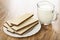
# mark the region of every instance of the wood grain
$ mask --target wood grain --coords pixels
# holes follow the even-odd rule
[[[0,38],[3,38],[1,39],[0,40],[60,40],[60,33],[57,33],[56,31],[52,29],[52,25],[51,24],[47,26],[42,25],[41,27],[42,27],[40,31],[36,34],[32,36],[24,38],[16,38],[9,36],[4,33],[2,27],[4,26],[2,26],[4,23],[4,19],[2,20],[0,20]],[[59,14],[58,23],[56,25],[58,24],[59,26],[59,27],[57,26],[55,26],[59,28],[58,29],[59,31],[57,32],[60,32],[60,15]],[[0,0],[0,4],[5,5],[7,4],[6,0]],[[1,14],[0,14],[1,16],[3,15]],[[60,5],[58,6],[60,7]],[[58,9],[60,10],[60,8]],[[4,13],[4,15],[5,15],[5,14]]]
[[[40,31],[36,34],[32,36],[24,38],[15,38],[7,35],[2,31],[4,30],[0,30],[0,36],[5,40],[60,40],[59,36],[60,37],[59,33],[58,35],[53,29],[52,31],[52,25],[51,24],[47,26],[42,25],[42,27]],[[0,28],[2,29],[1,26]]]

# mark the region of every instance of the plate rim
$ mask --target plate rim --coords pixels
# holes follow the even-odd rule
[[[9,31],[4,31],[5,26],[4,28],[3,26],[3,32],[7,35],[12,37],[21,38],[28,37],[32,36],[36,34],[40,31],[41,27],[41,24],[39,22],[38,26],[40,27],[38,31],[37,29],[37,32],[27,36],[21,36],[23,37],[19,36],[21,37],[17,36],[19,37],[15,36],[11,36],[14,34],[11,35],[7,33]],[[33,27],[32,31],[34,29]],[[37,27],[36,25],[35,27]]]

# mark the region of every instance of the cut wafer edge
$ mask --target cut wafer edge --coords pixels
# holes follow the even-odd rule
[[[21,29],[34,23],[38,21],[38,19],[31,17],[33,18],[31,18],[27,20],[22,24],[18,26],[13,26],[12,29],[14,29],[16,31]]]
[[[8,30],[13,33],[14,33],[14,30],[6,23],[2,26],[8,29],[6,30]]]
[[[22,29],[35,23],[39,21],[37,20],[29,24],[22,27],[23,28],[15,29],[14,27],[10,27],[14,30],[17,31]]]
[[[33,14],[28,13],[31,15],[27,16],[27,18],[23,19],[21,22],[17,23],[12,22],[11,24],[14,26],[18,26],[27,20],[33,16]]]
[[[28,30],[32,28],[33,27],[38,24],[38,21],[22,29],[20,30],[22,30],[32,25],[34,25],[28,29]],[[9,28],[7,28],[7,32],[8,30],[9,32],[19,34],[15,32],[18,32],[16,31],[15,31],[12,29],[11,28],[10,26],[11,31],[10,29],[9,31]],[[22,33],[20,35],[24,34],[27,30]],[[4,27],[6,27],[5,24]]]
[[[31,15],[19,23],[17,24],[15,24],[11,21],[6,21],[6,22],[10,27],[15,26],[17,26],[21,24],[33,16],[33,14],[31,14]]]
[[[28,31],[32,28],[36,26],[38,23],[38,22],[35,23],[27,27],[25,28],[27,29],[23,28],[24,29],[17,31],[18,32],[14,32],[19,35],[22,35]],[[19,33],[19,31],[22,31],[23,30],[23,32]]]

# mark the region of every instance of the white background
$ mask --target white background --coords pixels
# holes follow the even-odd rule
[[[9,12],[12,12],[9,14],[14,14],[15,16],[15,13],[22,14],[20,13],[31,12],[35,12],[36,13],[37,6],[36,8],[37,5],[36,4],[40,1],[42,0],[9,0],[8,3]],[[59,9],[58,5],[59,7],[58,2],[59,4],[58,0],[46,0],[49,1],[55,5],[56,7],[56,9],[59,13]]]

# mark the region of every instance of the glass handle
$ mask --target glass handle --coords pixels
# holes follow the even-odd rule
[[[53,18],[52,22],[53,24],[55,20],[56,21],[58,18],[59,13],[58,13],[55,11],[53,15],[54,15]]]
[[[57,16],[59,15],[56,14],[59,14],[55,11],[53,15],[53,21],[57,20]]]

